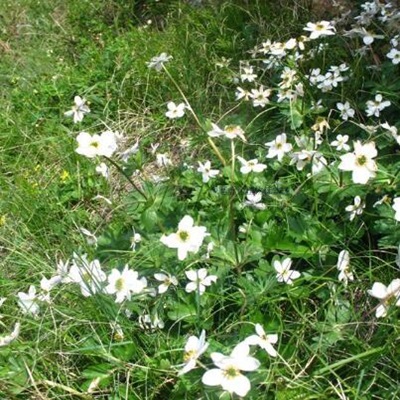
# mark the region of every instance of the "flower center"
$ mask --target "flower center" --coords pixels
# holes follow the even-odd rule
[[[94,141],[90,144],[90,146],[95,148],[99,148],[100,144],[98,143],[100,142]]]
[[[362,166],[366,164],[367,160],[366,156],[364,155],[357,157],[357,164],[360,166]]]
[[[124,290],[123,289],[125,285],[124,283],[125,283],[123,278],[120,278],[115,281],[115,289],[118,291]]]
[[[180,231],[178,234],[178,235],[182,242],[186,242],[188,240],[189,236],[188,232],[184,231]]]
[[[236,133],[237,129],[237,126],[231,125],[226,126],[224,129],[227,133],[232,133],[232,134]]]
[[[233,366],[230,366],[224,370],[223,375],[228,379],[233,379],[239,375],[240,375],[240,373],[238,369]]]
[[[195,358],[196,354],[196,351],[194,350],[190,350],[186,352],[185,351],[183,358],[185,362],[186,362],[194,358]]]
[[[392,293],[388,295],[384,300],[385,305],[389,307],[394,306],[397,301],[399,295],[396,295],[396,293]]]
[[[90,283],[92,280],[91,274],[88,272],[84,272],[82,275],[82,281],[84,281],[86,283]]]

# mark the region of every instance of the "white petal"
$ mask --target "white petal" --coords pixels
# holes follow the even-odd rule
[[[259,368],[260,364],[260,363],[256,358],[248,356],[237,360],[235,364],[238,369],[245,371],[253,371]]]
[[[193,227],[194,221],[192,217],[188,215],[185,215],[182,220],[179,222],[178,229],[184,231],[190,230]]]
[[[272,345],[272,344],[264,342],[262,347],[270,356],[275,357],[277,356],[277,352],[276,351]]]
[[[204,375],[202,376],[202,380],[203,384],[210,386],[216,386],[221,385],[221,384],[224,379],[223,371],[220,369],[212,369],[207,371],[206,371]]]
[[[368,290],[368,294],[369,294],[374,297],[380,299],[384,299],[387,295],[387,290],[386,286],[379,282],[375,282],[371,290]]]
[[[248,355],[250,350],[249,345],[244,342],[242,342],[235,346],[235,347],[231,353],[231,357],[236,358],[240,358],[249,356]]]
[[[388,285],[387,290],[388,294],[400,294],[400,279],[395,279]]]
[[[233,379],[227,380],[225,380],[225,385],[223,385],[223,388],[231,393],[235,393],[239,396],[243,397],[247,395],[251,388],[251,385],[249,379],[245,376],[240,374]]]
[[[202,281],[203,280],[205,279],[208,273],[207,269],[206,268],[202,268],[197,271],[197,273],[198,279]]]
[[[257,335],[252,335],[245,339],[245,342],[249,345],[257,345],[262,346],[263,340]]]
[[[197,279],[197,271],[193,270],[187,270],[189,271],[185,271],[185,274],[189,280],[194,281],[198,280]]]
[[[167,236],[163,235],[160,239],[161,242],[165,245],[170,248],[178,248],[180,244],[180,242],[178,236],[177,237],[176,233],[173,233]]]
[[[385,305],[382,304],[378,306],[376,310],[376,317],[378,318],[385,317],[387,314],[387,310],[385,306]]]
[[[185,288],[185,291],[189,293],[195,291],[197,291],[197,284],[195,282],[191,282],[187,284]]]
[[[222,361],[222,360],[227,358],[226,356],[221,353],[217,352],[212,352],[210,356],[213,361],[214,364],[216,365]]]
[[[259,324],[257,323],[255,327],[256,333],[260,336],[261,336],[265,335],[265,331],[261,324]]]
[[[275,260],[273,264],[274,268],[278,273],[282,273],[284,270],[284,269],[280,261],[276,260]]]

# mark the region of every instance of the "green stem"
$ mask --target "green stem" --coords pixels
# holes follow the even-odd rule
[[[129,176],[130,175],[126,174],[124,170],[114,161],[111,158],[104,156],[106,159],[108,161],[123,175],[134,188],[145,200],[148,200],[148,198],[144,192],[135,184]]]
[[[232,167],[231,176],[231,180],[232,186],[234,185],[235,175],[235,147],[234,140],[231,140],[231,169]]]

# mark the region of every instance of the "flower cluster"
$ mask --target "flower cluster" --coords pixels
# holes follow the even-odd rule
[[[210,356],[215,367],[208,370],[202,375],[202,382],[208,386],[220,386],[225,391],[243,397],[247,395],[251,388],[250,379],[240,371],[249,372],[257,370],[261,364],[255,357],[250,356],[250,345],[256,345],[262,348],[272,357],[276,357],[277,353],[273,345],[277,343],[278,339],[278,334],[266,334],[263,327],[259,324],[255,324],[256,334],[250,336],[235,346],[228,356],[218,352],[212,352]],[[182,375],[195,368],[199,358],[205,353],[209,346],[205,339],[206,334],[203,329],[199,338],[192,336],[189,337],[184,348],[184,362],[183,367],[179,370],[178,375]]]

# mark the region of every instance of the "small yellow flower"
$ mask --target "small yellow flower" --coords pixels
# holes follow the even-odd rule
[[[68,180],[70,176],[69,172],[65,170],[63,170],[60,176],[61,181],[64,182]]]
[[[0,226],[2,226],[6,224],[7,216],[5,215],[1,215],[0,218]]]

